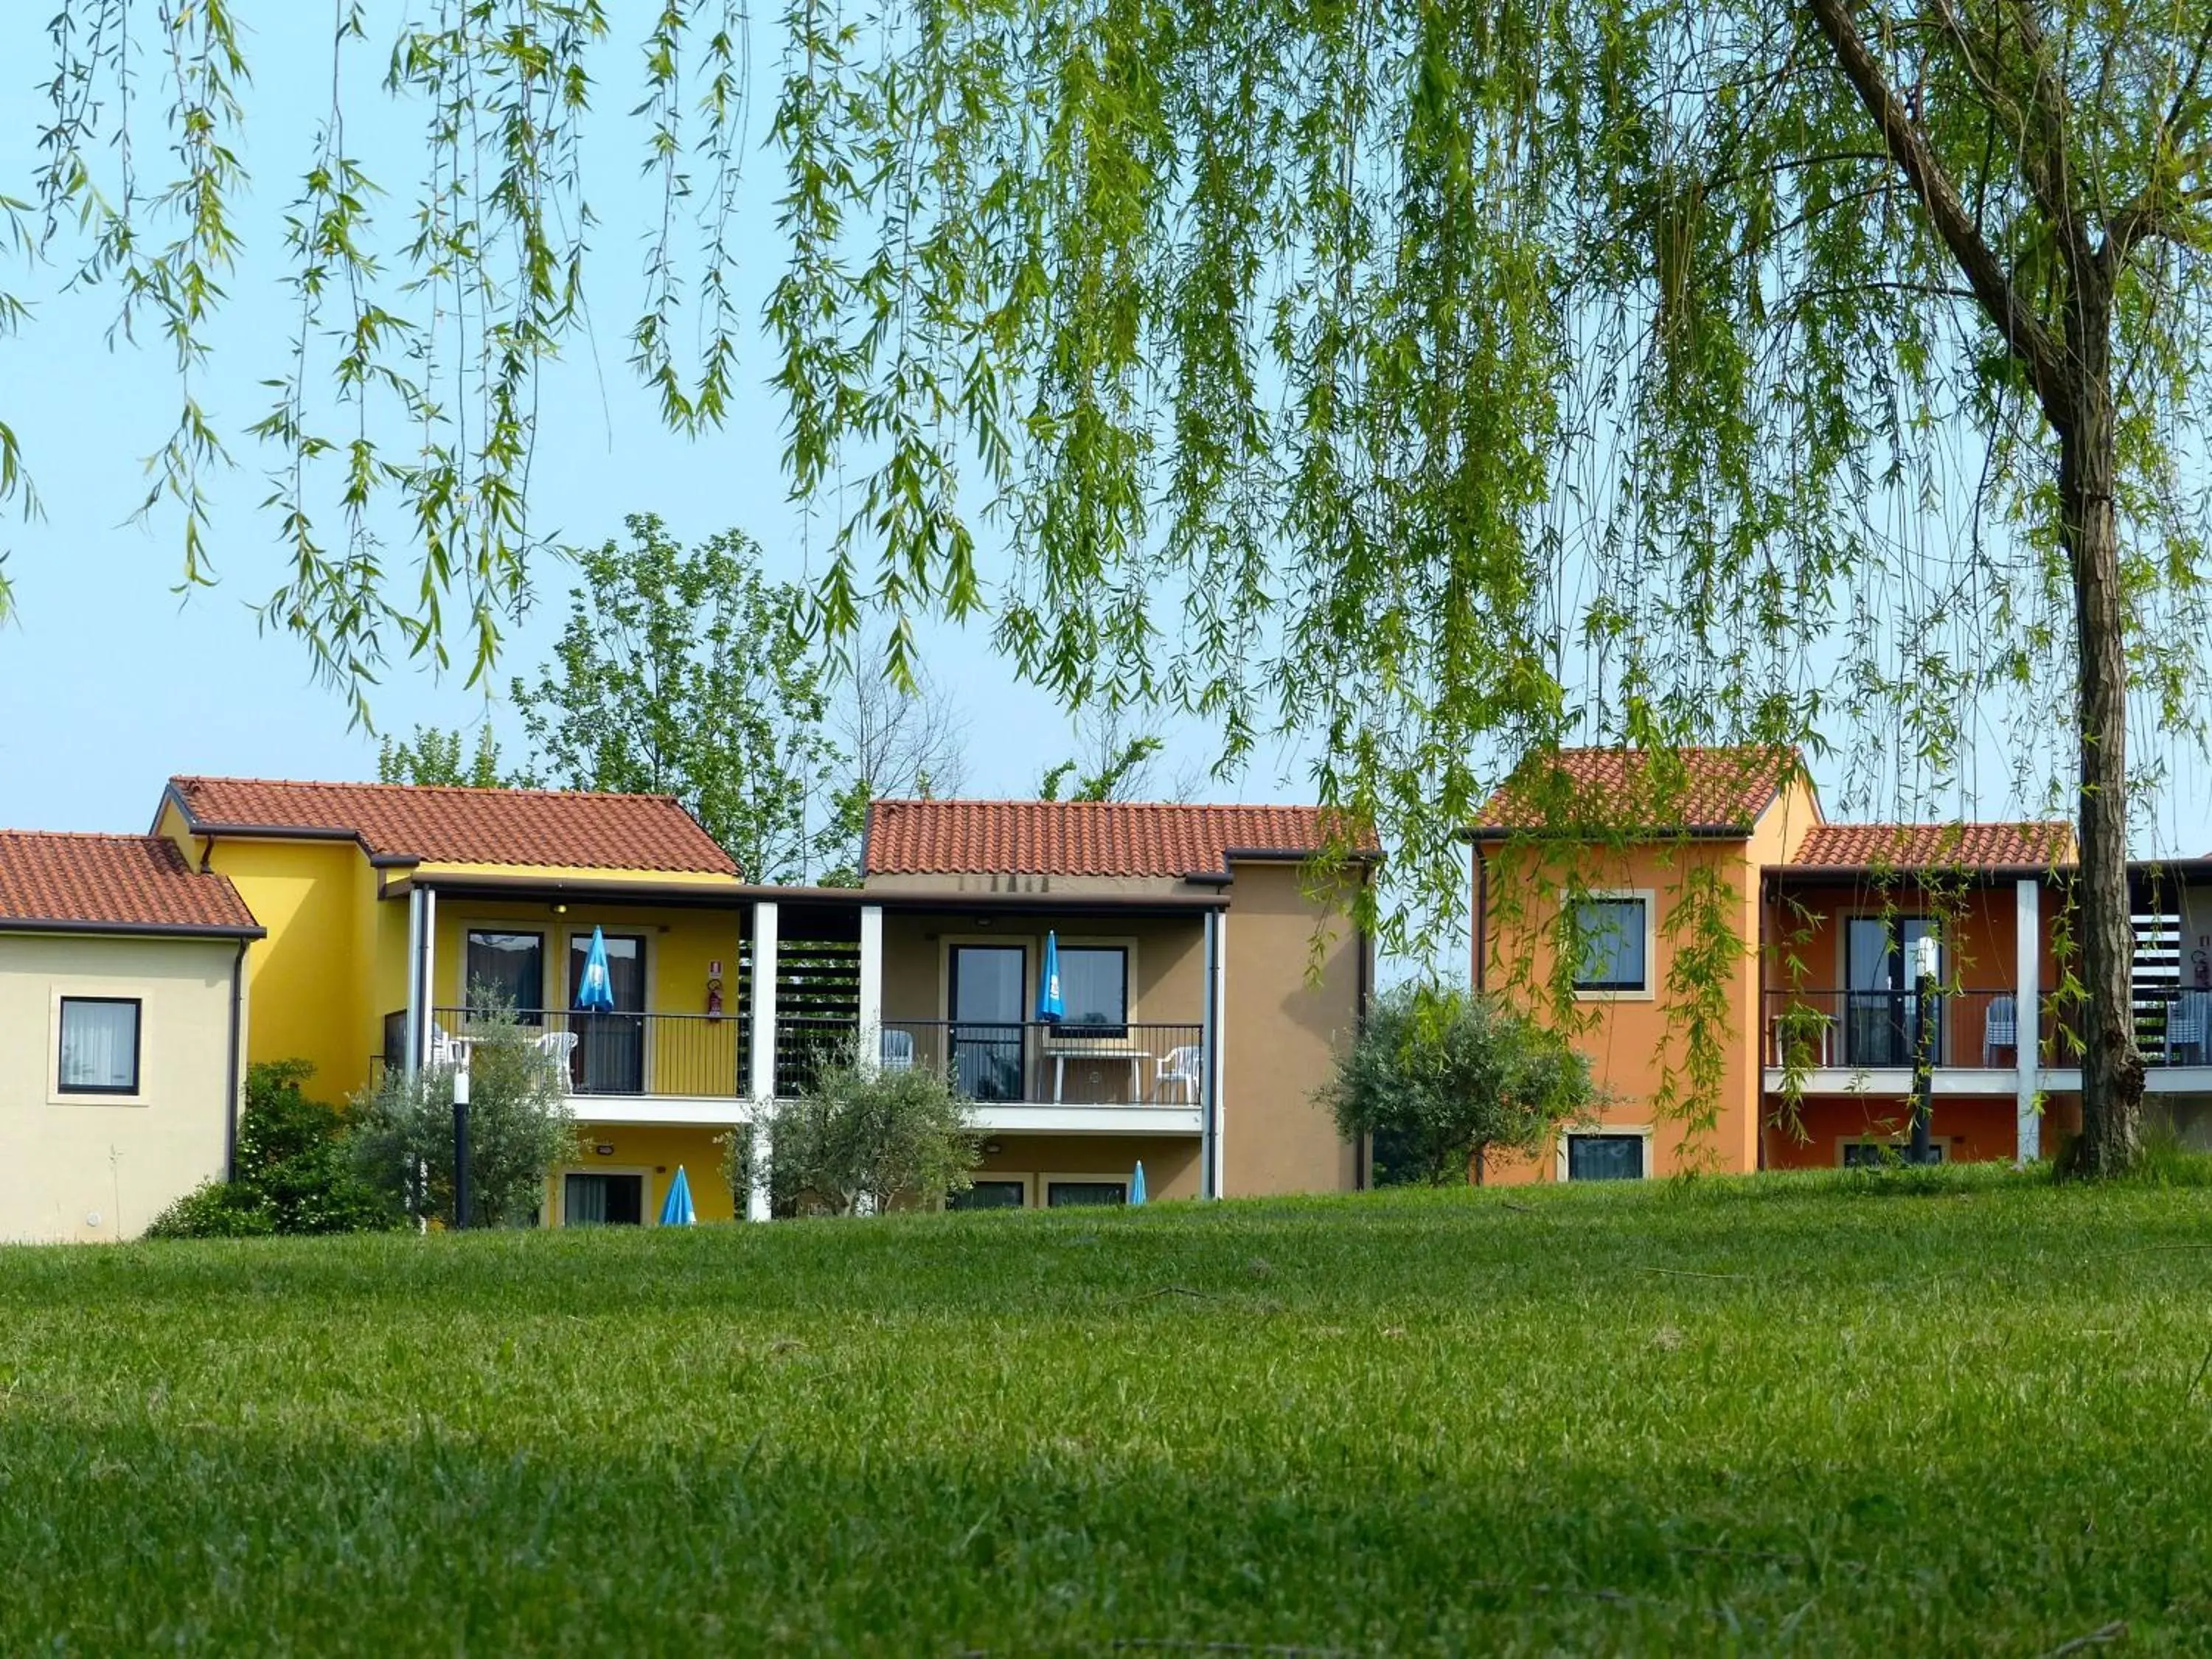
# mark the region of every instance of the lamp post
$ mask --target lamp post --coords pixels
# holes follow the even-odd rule
[[[453,1079],[453,1109],[454,1154],[454,1227],[458,1230],[467,1228],[471,1208],[470,1125],[471,1067],[469,1046],[465,1042],[459,1045],[458,1060]]]
[[[1923,934],[1915,941],[1913,1011],[1914,1103],[1911,1126],[1910,1161],[1916,1165],[1931,1163],[1932,1075],[1934,1060],[1930,1042],[1937,1024],[1930,1017],[1931,1002],[1937,991],[1940,963],[1939,941],[1931,934]]]

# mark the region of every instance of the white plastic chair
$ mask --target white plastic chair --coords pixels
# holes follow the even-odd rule
[[[564,1079],[570,1074],[571,1061],[578,1042],[577,1035],[573,1031],[556,1030],[545,1032],[534,1039],[534,1046]]]
[[[2016,999],[2009,994],[1992,996],[1987,1009],[1984,1024],[1984,1067],[1993,1066],[1995,1050],[2005,1048],[2018,1048],[2018,1020]]]
[[[915,1036],[911,1031],[885,1029],[879,1033],[879,1054],[882,1068],[888,1072],[902,1072],[913,1068],[915,1057]]]
[[[1165,1101],[1172,1086],[1184,1104],[1197,1104],[1202,1079],[1203,1054],[1202,1045],[1183,1045],[1172,1048],[1161,1061],[1156,1074],[1153,1100],[1157,1103]]]
[[[2166,1030],[2166,1050],[2167,1064],[2177,1064],[2176,1055],[2183,1049],[2193,1049],[2197,1064],[2206,1063],[2209,1045],[2212,1045],[2212,992],[2191,990],[2179,993],[2170,1008]]]

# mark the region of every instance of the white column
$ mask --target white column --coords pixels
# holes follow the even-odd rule
[[[763,1221],[769,1219],[769,1150],[767,1129],[775,1110],[778,908],[775,902],[761,901],[754,904],[751,963],[750,1127],[752,1150],[750,1188],[747,1201],[747,1220]]]
[[[2040,1016],[2039,964],[2040,961],[2039,879],[2026,877],[2016,881],[2016,1016],[2017,1019],[2016,1159],[2023,1164],[2039,1158],[2040,1120],[2036,1106],[2039,1077]]]
[[[422,903],[426,890],[416,886],[409,892],[405,1013],[402,1064],[406,1073],[411,1075],[420,1069],[422,1056],[421,1042],[423,1031],[422,981]]]
[[[434,1056],[433,1032],[435,1022],[435,961],[436,897],[434,890],[424,889],[422,893],[422,913],[419,954],[419,1022],[416,1052],[419,1063],[428,1063]]]
[[[1206,974],[1203,1042],[1206,1067],[1203,1156],[1205,1195],[1218,1199],[1225,1195],[1224,1129],[1225,938],[1226,915],[1223,911],[1208,910],[1205,921],[1205,947]]]
[[[883,907],[863,904],[859,912],[858,1010],[857,1059],[861,1071],[873,1073],[881,1064],[883,947]]]

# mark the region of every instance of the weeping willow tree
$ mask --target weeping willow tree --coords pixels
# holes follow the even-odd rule
[[[1322,792],[1391,836],[1402,899],[1385,927],[1417,934],[1466,902],[1452,837],[1515,758],[1572,738],[1665,752],[1692,740],[1815,746],[1848,727],[1923,793],[1957,782],[1974,732],[2002,727],[2020,783],[2061,774],[2080,827],[2087,1164],[2129,1162],[2143,1079],[2129,1017],[2130,730],[2193,731],[2204,694],[2203,442],[2212,20],[2198,0],[1802,0],[1648,7],[1616,0],[950,0],[884,7],[789,0],[757,70],[737,0],[666,0],[624,37],[592,0],[337,0],[329,109],[291,176],[285,349],[265,365],[271,401],[246,434],[220,430],[203,410],[210,319],[228,299],[251,103],[244,0],[57,0],[37,174],[7,200],[17,240],[79,287],[106,287],[130,332],[175,357],[174,417],[153,438],[148,510],[182,522],[186,578],[205,579],[209,473],[255,447],[287,567],[264,612],[355,698],[398,654],[488,665],[530,579],[529,474],[541,367],[582,328],[587,293],[631,290],[630,362],[672,428],[708,434],[756,377],[781,401],[792,490],[836,519],[815,618],[834,641],[885,613],[893,673],[909,671],[917,617],[985,615],[1020,673],[1071,703],[1155,702],[1217,721],[1228,768],[1278,730],[1319,735]],[[610,131],[645,164],[642,262],[611,273],[589,256],[585,151]],[[770,191],[781,237],[763,317],[738,295],[747,189]],[[419,118],[411,143],[358,150],[364,98]],[[0,490],[27,501],[37,436],[0,428]],[[758,91],[769,181],[742,175],[747,105]]]

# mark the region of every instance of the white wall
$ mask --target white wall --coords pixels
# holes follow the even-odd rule
[[[109,1241],[135,1237],[173,1199],[223,1172],[227,1138],[232,971],[237,944],[227,939],[0,934],[0,1242]],[[131,997],[141,1000],[139,1091],[131,1097],[63,1094],[58,1091],[58,1006],[63,995]]]

